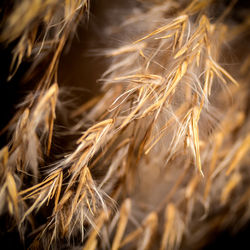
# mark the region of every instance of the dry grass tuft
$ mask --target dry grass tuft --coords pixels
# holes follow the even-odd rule
[[[73,111],[71,117],[75,123],[71,133],[81,134],[71,152],[64,152],[49,166],[47,162],[52,149],[58,99],[57,69],[61,53],[67,40],[84,13],[88,11],[88,0],[40,1],[24,0],[15,5],[12,13],[7,17],[1,38],[5,42],[18,41],[13,54],[11,77],[25,58],[31,57],[36,65],[43,59],[43,54],[52,51],[53,56],[34,92],[27,96],[11,125],[12,136],[9,144],[0,151],[0,197],[2,201],[0,213],[8,212],[14,218],[22,231],[21,224],[30,223],[36,230],[32,248],[57,248],[76,242],[82,249],[176,249],[206,243],[206,235],[216,227],[222,229],[236,219],[231,215],[242,210],[241,225],[249,220],[249,203],[250,187],[246,184],[250,176],[247,166],[249,162],[248,154],[250,146],[247,82],[248,78],[249,56],[243,62],[241,68],[231,70],[221,64],[225,44],[237,41],[237,37],[249,27],[249,19],[233,29],[224,20],[233,7],[234,2],[216,19],[211,21],[210,7],[214,1],[192,1],[185,5],[181,2],[169,1],[152,5],[150,9],[146,8],[122,23],[117,32],[126,32],[131,26],[138,31],[142,25],[148,31],[135,33],[134,40],[123,44],[117,48],[107,49],[99,53],[111,61],[101,80],[103,85],[101,94]],[[36,226],[35,217],[45,209],[48,214],[44,225]],[[218,212],[224,210],[228,211],[226,216]],[[175,11],[167,12],[173,6]],[[22,17],[24,22],[17,25]],[[229,101],[228,91],[233,100]],[[189,241],[190,234],[194,235]]]

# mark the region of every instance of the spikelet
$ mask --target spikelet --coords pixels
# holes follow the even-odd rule
[[[52,78],[51,74],[54,74],[57,66],[60,54],[71,31],[73,31],[75,26],[78,22],[79,17],[82,15],[82,10],[87,9],[88,4],[87,0],[62,1],[52,0],[45,1],[37,0],[26,0],[22,1],[16,1],[12,12],[6,15],[6,19],[4,20],[3,31],[0,37],[0,41],[10,43],[17,39],[18,41],[13,51],[13,59],[11,65],[9,79],[11,79],[18,69],[21,63],[25,58],[41,56],[40,61],[49,51],[54,50],[54,55],[48,68],[46,78]]]

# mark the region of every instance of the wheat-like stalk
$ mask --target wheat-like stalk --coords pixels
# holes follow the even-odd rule
[[[250,187],[246,183],[249,179],[247,165],[249,161],[248,153],[250,148],[249,115],[247,111],[247,85],[249,62],[249,55],[233,75],[220,63],[225,45],[233,42],[249,28],[249,20],[231,30],[223,21],[235,4],[234,0],[217,19],[211,21],[209,9],[213,1],[193,1],[186,3],[169,1],[156,5],[125,20],[115,32],[125,32],[133,26],[134,30],[144,29],[134,35],[133,39],[116,48],[100,50],[99,55],[108,59],[110,63],[100,80],[102,84],[102,93],[76,109],[70,114],[75,123],[70,133],[81,133],[73,150],[51,164],[42,173],[42,168],[53,146],[53,131],[58,101],[58,84],[50,85],[57,79],[56,74],[60,55],[71,31],[71,27],[79,22],[83,10],[87,9],[87,1],[36,1],[32,1],[33,12],[28,12],[23,24],[17,27],[16,23],[31,1],[23,0],[8,17],[2,35],[2,40],[10,42],[19,38],[12,62],[18,67],[24,57],[39,54],[47,45],[54,50],[52,59],[34,93],[27,97],[11,125],[12,137],[8,146],[1,150],[1,186],[0,197],[3,201],[0,212],[7,208],[9,213],[15,217],[20,230],[25,230],[21,226],[28,222],[35,227],[35,214],[46,208],[49,214],[44,225],[38,228],[31,248],[59,248],[77,241],[76,245],[84,249],[177,249],[206,243],[203,237],[216,228],[223,229],[235,221],[234,214],[243,211],[239,221],[242,225],[249,220],[249,203]],[[40,39],[36,33],[40,23],[35,21],[39,15],[45,28]],[[25,181],[32,172],[31,183]],[[172,8],[176,9],[172,14],[167,12]],[[229,92],[234,99],[230,102]],[[152,23],[152,17],[158,20]]]

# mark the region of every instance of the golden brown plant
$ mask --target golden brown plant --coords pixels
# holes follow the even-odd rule
[[[1,167],[1,186],[0,197],[4,201],[0,207],[0,212],[8,212],[14,216],[22,234],[27,237],[23,224],[29,223],[36,230],[31,247],[35,249],[70,247],[78,246],[84,249],[179,249],[198,248],[205,244],[209,234],[217,228],[221,230],[229,226],[235,229],[234,222],[238,220],[239,228],[249,220],[249,156],[250,141],[248,104],[249,56],[246,55],[240,66],[226,67],[221,62],[229,58],[222,56],[226,45],[235,43],[249,28],[249,17],[237,26],[224,21],[237,1],[232,1],[218,18],[211,19],[214,1],[163,1],[138,10],[137,14],[127,18],[112,32],[126,32],[131,28],[137,31],[129,41],[116,48],[100,50],[99,54],[109,60],[109,65],[101,77],[102,93],[75,109],[71,114],[74,125],[71,129],[70,134],[82,133],[71,152],[65,152],[50,165],[47,158],[53,148],[53,134],[58,102],[58,91],[57,72],[60,55],[67,40],[87,8],[88,1],[33,1],[23,0],[17,5],[6,19],[1,41],[8,42],[18,39],[14,52],[11,72],[14,73],[24,58],[33,55],[34,66],[43,58],[37,55],[49,48],[52,52],[52,60],[45,70],[33,93],[27,96],[9,127],[12,132],[8,146],[0,151]],[[36,215],[43,211],[47,210],[44,224],[36,225]],[[25,15],[22,25],[16,24]],[[31,3],[32,11],[26,9]]]

